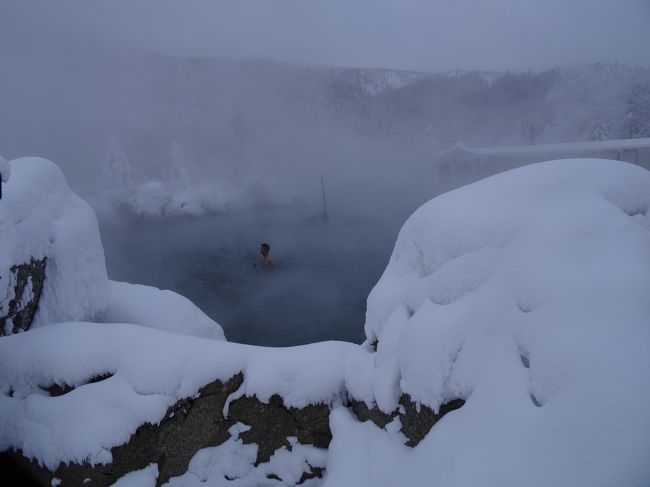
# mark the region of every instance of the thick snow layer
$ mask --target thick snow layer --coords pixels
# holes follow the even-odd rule
[[[0,245],[3,251],[0,257],[0,275],[8,276],[8,265],[28,263],[30,258],[39,259],[47,257],[46,277],[38,311],[31,326],[35,327],[61,321],[90,319],[106,307],[109,291],[103,251],[95,215],[92,209],[69,189],[61,170],[51,162],[38,157],[27,157],[10,161],[12,176],[10,182],[3,187],[3,198],[0,202]],[[0,288],[0,306],[9,290]]]
[[[92,463],[111,461],[110,447],[125,443],[141,423],[159,423],[169,407],[180,399],[195,396],[200,388],[216,379],[226,380],[240,372],[244,373],[244,382],[234,396],[254,395],[266,403],[273,394],[279,394],[288,407],[299,407],[320,402],[333,403],[341,401],[344,377],[345,357],[355,345],[341,342],[327,342],[283,349],[256,347],[169,333],[136,325],[85,323],[63,323],[0,338],[0,451],[15,448],[53,469],[61,462],[88,460]],[[53,384],[81,385],[63,396],[50,397],[41,389]],[[99,382],[87,384],[88,379],[109,373],[113,376]]]
[[[141,285],[110,281],[111,297],[106,310],[98,316],[98,321],[109,323],[123,323],[136,324],[162,330],[219,340],[225,340],[223,329],[190,301],[186,298],[172,291]]]
[[[326,485],[341,487],[347,485],[546,486],[550,485],[647,486],[650,479],[650,275],[650,172],[633,165],[615,161],[578,159],[545,162],[510,171],[439,196],[416,211],[402,227],[387,269],[369,296],[365,328],[369,343],[350,355],[346,381],[350,394],[388,412],[396,408],[400,393],[436,410],[445,402],[458,398],[467,400],[463,407],[446,415],[414,450],[369,423],[361,424],[343,410],[332,416],[333,438]],[[369,346],[377,341],[377,353]]]

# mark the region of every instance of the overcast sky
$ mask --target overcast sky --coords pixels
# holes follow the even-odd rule
[[[296,63],[365,66],[436,71],[455,69],[513,69],[538,68],[575,63],[610,62],[650,65],[650,0],[235,0],[231,1],[211,0],[0,0],[1,29],[13,30],[12,43],[31,37],[36,29],[54,39],[63,32],[75,32],[105,40],[174,54],[224,57],[263,58]]]

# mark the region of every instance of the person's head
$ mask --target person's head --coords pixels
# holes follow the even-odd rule
[[[261,255],[266,256],[267,256],[270,250],[270,245],[267,243],[262,243],[260,247],[260,251]]]

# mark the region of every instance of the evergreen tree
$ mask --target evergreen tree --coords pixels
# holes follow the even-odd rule
[[[630,138],[635,138],[650,137],[650,81],[648,80],[634,82],[627,97],[626,135]]]
[[[590,127],[588,127],[587,134],[589,141],[602,141],[610,139],[609,134],[609,130],[600,120],[596,120]]]
[[[134,189],[134,184],[132,174],[132,168],[130,162],[116,136],[109,137],[109,147],[102,167],[102,171],[107,179],[112,185],[121,189]]]
[[[174,141],[172,144],[172,156],[171,179],[171,184],[174,189],[179,190],[183,190],[188,188],[190,184],[190,180],[185,155],[182,147],[180,143]]]

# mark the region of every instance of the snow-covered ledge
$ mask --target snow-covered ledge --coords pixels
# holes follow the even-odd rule
[[[15,449],[44,485],[109,485],[119,479],[119,486],[286,485],[364,486],[369,485],[536,485],[645,486],[649,477],[647,459],[650,454],[650,225],[650,173],[634,165],[604,160],[568,160],[543,163],[511,171],[440,196],[419,208],[402,228],[386,271],[368,298],[365,344],[330,342],[280,349],[248,346],[222,341],[215,324],[183,298],[150,288],[132,287],[138,299],[130,299],[130,284],[103,282],[110,292],[95,320],[52,323],[0,340],[0,451]],[[21,222],[0,205],[0,245],[15,245]],[[168,309],[184,310],[172,317]]]

